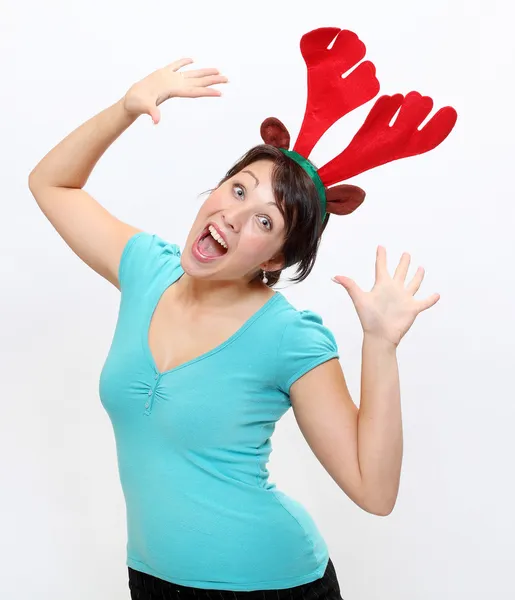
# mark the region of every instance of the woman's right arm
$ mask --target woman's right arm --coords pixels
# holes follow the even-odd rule
[[[29,188],[42,211],[67,244],[86,264],[118,288],[118,268],[123,250],[128,240],[139,230],[117,219],[82,189],[86,183],[95,165],[111,144],[136,120],[137,116],[129,114],[124,107],[124,101],[121,100],[89,120],[69,135],[47,154],[29,175]]]
[[[140,230],[121,221],[112,215],[82,189],[86,183],[95,165],[112,143],[142,114],[149,114],[156,125],[160,119],[160,111],[157,107],[171,97],[185,97],[192,98],[221,95],[212,85],[227,82],[227,78],[220,75],[217,69],[203,69],[179,72],[180,68],[192,63],[192,59],[182,59],[156,71],[131,87],[124,98],[89,120],[69,135],[47,154],[29,175],[29,187],[41,210],[68,245],[86,264],[118,288],[118,268],[124,248],[130,238]]]

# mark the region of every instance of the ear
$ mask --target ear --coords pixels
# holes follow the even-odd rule
[[[282,148],[288,150],[290,145],[290,135],[287,129],[281,121],[274,117],[266,118],[263,122],[260,129],[261,136],[264,142],[277,148]]]
[[[285,260],[283,254],[279,252],[279,254],[268,260],[265,264],[260,267],[263,270],[267,272],[273,272],[284,269]]]
[[[346,184],[342,184],[326,189],[327,211],[329,213],[340,215],[346,215],[352,213],[361,205],[365,198],[366,194],[364,190],[356,186]]]

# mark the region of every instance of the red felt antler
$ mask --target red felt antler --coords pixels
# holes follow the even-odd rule
[[[455,125],[458,113],[451,107],[441,108],[422,129],[417,129],[433,109],[433,100],[416,92],[411,92],[405,97],[401,94],[380,97],[375,103],[363,125],[345,150],[317,171],[325,186],[329,186],[347,179],[367,170],[395,160],[412,156],[430,151],[444,141]],[[391,121],[400,107],[400,111],[394,123],[390,126]]]
[[[364,62],[343,79],[343,75],[353,68],[364,58],[366,51],[365,46],[355,33],[337,28],[321,28],[303,35],[300,46],[308,71],[308,91],[306,109],[300,132],[293,150],[307,158],[322,135],[337,121],[345,115],[374,98],[379,93],[379,83],[375,75],[375,66],[369,61]],[[334,39],[334,43],[331,49],[327,48]]]
[[[363,125],[345,150],[317,171],[320,178],[326,189],[326,211],[338,214],[351,214],[363,201],[366,193],[360,188],[346,184],[334,185],[362,172],[392,161],[430,151],[444,141],[456,123],[458,113],[451,107],[442,108],[419,130],[422,123],[433,109],[433,100],[416,92],[410,92],[405,97],[401,94],[380,97],[373,106]],[[293,150],[306,160],[320,138],[337,120],[375,97],[379,91],[379,83],[375,75],[375,66],[369,61],[359,62],[365,57],[366,47],[353,32],[336,28],[321,28],[305,34],[301,41],[301,49],[308,71],[308,93],[306,109],[301,129]],[[290,142],[290,136],[285,126],[276,118],[269,118],[262,123],[261,134],[264,141],[288,152]],[[396,114],[395,122],[390,125]],[[333,47],[327,47],[334,41]]]

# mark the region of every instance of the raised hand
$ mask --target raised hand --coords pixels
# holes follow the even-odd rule
[[[420,266],[409,284],[405,287],[405,282],[411,258],[407,252],[403,254],[394,274],[393,278],[389,275],[386,262],[386,251],[384,247],[378,245],[376,260],[376,280],[371,292],[364,292],[353,280],[343,276],[336,276],[333,280],[345,288],[353,302],[365,334],[379,338],[397,346],[412,325],[419,313],[433,306],[440,298],[439,294],[433,294],[424,300],[418,300],[413,297],[419,289],[424,277],[424,269]]]
[[[124,108],[131,116],[138,116],[142,114],[149,114],[155,124],[159,123],[161,116],[158,106],[168,99],[175,97],[194,98],[210,96],[220,96],[222,92],[210,86],[222,83],[227,83],[228,79],[220,74],[218,70],[213,68],[187,71],[178,71],[183,67],[194,62],[189,58],[183,58],[157,70],[135,84],[129,89],[124,98]]]

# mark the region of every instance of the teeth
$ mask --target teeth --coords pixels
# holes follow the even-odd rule
[[[227,245],[221,236],[217,233],[216,229],[212,226],[209,226],[208,230],[213,238],[218,242],[226,249],[228,249]]]

